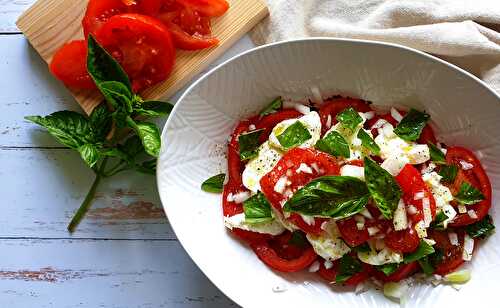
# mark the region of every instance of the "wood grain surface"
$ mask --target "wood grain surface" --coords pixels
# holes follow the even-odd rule
[[[181,88],[197,74],[204,69],[268,14],[267,8],[262,0],[229,0],[230,8],[223,16],[215,19],[212,25],[213,34],[220,40],[220,44],[215,47],[194,52],[178,50],[174,69],[170,77],[163,82],[140,93],[147,99],[157,99],[169,97]],[[73,0],[39,0],[17,20],[17,25],[45,61],[49,62],[56,50],[66,42],[75,39],[81,39],[83,36],[80,22],[84,14],[88,0],[77,1]],[[100,103],[101,97],[99,93],[86,90],[71,90],[76,99],[81,105],[85,112],[90,113],[93,108]]]

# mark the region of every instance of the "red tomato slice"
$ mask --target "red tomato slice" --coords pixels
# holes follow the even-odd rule
[[[449,187],[453,194],[457,193],[463,181],[467,181],[481,191],[485,197],[485,200],[472,205],[468,205],[467,208],[476,211],[477,218],[472,218],[466,213],[458,214],[450,225],[454,227],[467,225],[478,221],[485,217],[491,206],[491,200],[492,192],[490,180],[480,162],[472,152],[462,147],[449,147],[447,150],[446,159],[449,164],[454,164],[459,168],[459,172],[454,183]],[[473,168],[468,170],[462,170],[460,161],[464,161],[473,165]]]
[[[76,40],[65,44],[57,51],[53,57],[49,67],[51,73],[64,83],[66,86],[84,89],[94,89],[96,86],[87,71],[86,65],[87,51],[87,45],[85,40]]]
[[[333,125],[337,122],[336,115],[340,112],[349,107],[351,107],[359,112],[368,112],[372,110],[367,102],[359,99],[347,98],[335,98],[337,99],[326,100],[321,106],[319,110],[319,114],[321,119],[322,127],[322,135],[330,128],[327,125],[328,119],[329,115],[331,119],[331,125]]]
[[[176,0],[181,4],[194,10],[200,13],[201,15],[209,17],[218,17],[223,15],[229,8],[229,3],[225,0]]]
[[[362,262],[363,271],[355,274],[343,283],[343,285],[350,286],[355,286],[360,283],[368,279],[373,271],[373,267],[370,265]],[[325,268],[323,260],[321,258],[320,267],[317,273],[318,273],[321,278],[330,283],[335,282],[336,278],[336,275],[338,271],[339,261],[333,261],[333,266],[328,269]]]
[[[414,166],[407,164],[396,177],[395,177],[403,192],[403,199],[406,205],[413,205],[416,209],[416,213],[408,215],[412,222],[415,224],[420,221],[424,221],[423,200],[427,198],[429,201],[432,219],[435,217],[436,211],[436,204],[432,193],[423,180],[420,173]],[[415,200],[415,195],[420,192],[424,193],[424,199]]]
[[[429,237],[436,241],[434,248],[440,249],[442,252],[443,258],[441,262],[435,266],[435,273],[441,275],[445,275],[452,272],[465,262],[462,258],[464,239],[464,233],[461,229],[456,232],[459,240],[459,245],[452,245],[449,239],[448,232],[444,231],[430,230]]]
[[[273,249],[269,243],[265,241],[257,242],[250,245],[260,260],[270,267],[278,271],[283,272],[295,272],[300,271],[306,268],[312,264],[317,258],[317,256],[312,247],[306,248],[299,257],[292,259],[287,259],[281,256],[279,256],[275,249]]]
[[[100,29],[97,36],[98,40],[117,60],[131,78],[133,89],[136,92],[146,88],[166,79],[172,71],[175,60],[175,51],[170,34],[163,24],[154,18],[138,14],[122,14],[111,17]]]
[[[135,12],[151,16],[155,16],[159,13],[160,9],[162,6],[162,0],[136,0],[132,2],[132,7],[131,9]],[[131,2],[129,0],[123,0],[127,2]]]
[[[385,245],[395,251],[402,253],[409,253],[414,251],[419,247],[420,240],[416,232],[413,228],[408,228],[408,229],[397,231],[392,230],[392,231],[388,233],[384,239]]]
[[[337,225],[340,233],[341,233],[343,239],[349,246],[354,247],[359,245],[367,241],[370,237],[366,227],[360,230],[357,227],[357,223],[353,217],[337,221]]]
[[[274,190],[275,184],[282,176],[286,176],[291,183],[288,187],[287,190],[293,193],[314,179],[324,175],[339,175],[339,167],[334,157],[322,152],[312,149],[293,148],[284,155],[273,169],[260,180],[262,191],[273,207],[282,212],[282,205],[288,198],[285,193],[279,193]],[[297,227],[302,228],[304,232],[318,234],[322,232],[321,227],[321,223],[325,220],[321,219],[316,219],[315,223],[311,226],[304,222],[300,216],[294,213],[291,218],[297,225]],[[315,167],[312,174],[295,172],[302,162]]]
[[[417,271],[419,268],[418,262],[414,262],[400,265],[398,269],[393,273],[387,276],[383,272],[376,270],[374,270],[374,276],[378,279],[384,282],[397,282],[408,277]]]
[[[98,31],[106,21],[110,18],[115,15],[124,13],[128,12],[129,8],[123,1],[119,0],[90,0],[87,6],[85,14],[82,20],[82,24],[85,37],[86,39],[90,33],[91,34],[96,35]]]
[[[244,241],[250,244],[251,243],[260,242],[265,241],[271,239],[271,235],[267,234],[264,234],[250,231],[234,228],[230,231]]]

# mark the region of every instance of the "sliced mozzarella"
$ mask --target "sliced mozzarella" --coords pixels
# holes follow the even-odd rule
[[[311,137],[299,146],[305,148],[314,146],[320,138],[321,130],[321,121],[319,116],[317,112],[313,111],[297,119],[291,119],[285,120],[277,124],[273,129],[269,137],[269,141],[272,147],[274,147],[278,149],[285,150],[280,143],[277,137],[285,131],[288,127],[297,122],[299,122],[308,130]]]
[[[408,222],[405,205],[402,199],[401,198],[396,209],[393,215],[393,220],[394,230],[399,231],[404,230],[408,228]]]
[[[340,237],[322,236],[315,236],[311,234],[307,234],[306,236],[308,240],[311,244],[315,252],[320,256],[327,260],[333,261],[339,259],[344,255],[350,251],[349,247]]]
[[[364,173],[364,169],[365,168],[361,167],[347,164],[343,166],[342,166],[340,170],[340,175],[343,176],[350,176],[355,177],[359,179],[364,181],[365,180]]]
[[[430,189],[436,202],[437,209],[441,209],[450,204],[450,202],[454,199],[452,195],[450,189],[440,183],[442,177],[435,171],[430,171],[432,172],[422,174],[422,178],[427,185]]]
[[[382,162],[381,167],[394,176],[397,176],[404,167],[404,166],[410,162],[407,156],[395,156],[394,157],[390,157]]]
[[[261,145],[259,149],[258,156],[250,160],[246,165],[242,175],[243,185],[251,191],[256,192],[260,190],[260,179],[266,174],[274,168],[283,155],[280,151],[275,149],[270,146],[269,142],[266,142]]]
[[[231,229],[236,228],[254,232],[274,235],[278,235],[285,231],[285,229],[280,222],[275,219],[269,222],[260,223],[256,224],[249,224],[245,222],[245,217],[244,213],[242,213],[229,217],[224,217],[224,223],[227,228]]]

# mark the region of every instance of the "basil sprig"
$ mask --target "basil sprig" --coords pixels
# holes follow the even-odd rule
[[[371,159],[366,157],[364,158],[364,173],[367,187],[378,208],[386,219],[391,219],[401,197],[402,193],[401,189],[393,176]]]
[[[439,170],[439,174],[442,178],[441,179],[442,182],[447,183],[453,183],[458,173],[458,167],[455,165],[442,165],[440,171]]]
[[[97,188],[101,180],[127,170],[132,170],[153,175],[156,170],[156,159],[160,153],[161,140],[158,128],[154,123],[137,120],[137,116],[146,117],[156,117],[168,115],[172,109],[172,104],[156,101],[145,101],[139,96],[133,93],[130,80],[117,61],[99,45],[93,37],[89,35],[88,42],[87,69],[89,74],[104,97],[107,103],[97,106],[88,117],[74,111],[60,111],[44,117],[38,116],[27,116],[26,119],[46,128],[49,133],[60,143],[79,152],[86,164],[94,170],[96,177],[85,199],[68,226],[68,231],[73,232],[90,207]],[[113,164],[108,166],[108,161]]]
[[[336,115],[337,122],[338,120],[344,128],[348,129],[352,132],[354,131],[359,124],[363,122],[363,118],[358,114],[358,112],[351,107],[349,107]]]
[[[241,160],[247,160],[257,156],[258,154],[258,148],[260,145],[259,139],[264,131],[264,129],[256,130],[240,134],[238,137],[240,156]]]
[[[444,221],[449,218],[448,217],[443,211],[440,211],[440,212],[436,214],[434,221],[431,222],[430,227],[434,229],[441,230],[445,229],[444,228]]]
[[[349,146],[347,142],[341,134],[335,131],[330,131],[326,136],[316,142],[315,148],[319,150],[330,154],[334,156],[348,158],[350,157],[350,151]]]
[[[419,260],[425,257],[434,253],[435,251],[433,247],[429,244],[426,241],[422,240],[417,248],[414,252],[404,255],[403,261],[406,264]]]
[[[283,208],[284,212],[295,212],[306,215],[325,217],[330,217],[339,219],[348,217],[360,212],[365,208],[369,198],[369,192],[364,182],[354,177],[346,176],[323,176],[312,181],[296,192],[285,204]]]
[[[363,268],[361,263],[358,259],[353,257],[348,254],[345,254],[339,261],[339,269],[337,275],[336,273],[335,282],[338,283],[343,283],[345,282],[354,275],[363,271]]]
[[[259,114],[261,117],[274,113],[280,109],[282,108],[282,99],[283,98],[279,97],[275,99],[272,102],[262,110],[261,111]]]
[[[457,201],[463,204],[470,205],[472,205],[485,199],[485,197],[480,190],[477,189],[467,182],[463,182],[460,187],[459,191],[458,192],[454,197]]]
[[[273,220],[272,212],[270,203],[267,200],[263,193],[259,192],[243,202],[243,206],[245,217],[245,221],[250,224],[255,223],[260,223],[267,222]]]
[[[300,121],[296,121],[291,125],[284,130],[284,132],[276,136],[279,142],[284,148],[289,149],[300,145],[312,137],[310,133],[306,127]]]
[[[409,141],[416,141],[420,137],[422,130],[425,126],[430,118],[428,114],[418,111],[414,109],[410,109],[410,111],[405,115],[401,121],[394,130],[394,133],[404,140]]]
[[[493,226],[493,221],[490,215],[486,215],[483,219],[475,223],[466,226],[465,229],[469,236],[473,238],[481,238],[483,239],[492,234],[495,228],[494,224]]]
[[[201,184],[201,188],[203,191],[215,193],[221,193],[223,190],[224,183],[225,177],[225,175],[226,174],[222,173],[211,177],[206,180]]]
[[[357,139],[358,137],[361,141],[363,147],[371,151],[373,154],[378,155],[380,154],[380,148],[375,142],[371,136],[364,130],[360,129],[357,135]]]
[[[446,164],[446,161],[444,153],[435,145],[432,143],[428,143],[429,150],[430,154],[430,160],[437,164]]]
[[[376,266],[376,269],[382,272],[387,276],[391,275],[399,269],[400,265],[399,263],[387,263],[389,264],[379,265],[381,266]]]

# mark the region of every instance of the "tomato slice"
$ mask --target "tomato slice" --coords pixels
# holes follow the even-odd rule
[[[160,9],[162,6],[162,0],[137,0],[133,1],[127,0],[121,0],[127,2],[132,2],[131,5],[131,9],[135,12],[151,16],[155,16],[159,13]]]
[[[449,239],[448,232],[444,231],[430,230],[429,237],[436,241],[434,248],[440,250],[442,258],[437,264],[434,264],[435,268],[435,274],[445,275],[452,272],[465,262],[462,257],[463,253],[464,238],[464,234],[463,230],[456,231],[458,237],[459,245],[452,245]]]
[[[467,181],[481,191],[485,197],[485,200],[472,205],[468,205],[467,208],[475,211],[478,218],[472,218],[466,213],[458,214],[449,225],[454,227],[468,225],[478,221],[484,218],[488,212],[491,206],[492,189],[490,181],[485,171],[477,157],[469,150],[462,147],[449,147],[447,150],[446,159],[448,164],[453,164],[457,166],[459,171],[454,183],[449,187],[453,194],[457,193],[461,185],[465,181]],[[468,170],[463,170],[460,163],[462,161],[472,164],[472,168]]]
[[[76,40],[65,44],[57,51],[53,57],[49,67],[51,73],[64,83],[66,86],[84,89],[93,89],[97,87],[87,71],[86,65],[87,51],[87,45],[85,40]]]
[[[413,205],[416,209],[416,213],[408,215],[412,222],[415,224],[420,221],[424,221],[424,213],[423,200],[428,199],[431,213],[431,220],[436,216],[436,204],[432,193],[423,180],[421,174],[414,166],[407,164],[396,177],[395,177],[403,192],[403,199],[406,205]],[[424,192],[423,198],[415,198],[415,195]]]
[[[279,255],[274,248],[270,245],[268,241],[263,241],[250,244],[251,247],[261,261],[265,263],[268,266],[278,271],[283,272],[295,272],[300,271],[306,268],[312,264],[317,258],[316,254],[312,247],[308,247],[302,251],[301,255],[295,258],[291,259],[287,259]]]
[[[282,212],[282,205],[290,196],[290,192],[293,193],[312,180],[323,175],[339,175],[339,167],[335,158],[325,153],[312,149],[295,148],[290,150],[284,155],[273,169],[260,180],[262,191],[273,207]],[[322,233],[321,224],[325,219],[315,219],[315,223],[311,226],[306,223],[298,214],[293,213],[290,217],[293,222],[306,233],[311,233],[318,234]],[[274,190],[275,185],[282,176],[286,176],[291,183],[283,194]],[[301,173],[295,172],[302,162],[313,167],[313,174]]]
[[[359,112],[368,112],[372,110],[367,102],[359,99],[347,98],[335,98],[337,99],[326,100],[321,106],[319,110],[319,114],[321,119],[322,127],[322,134],[324,134],[329,128],[327,124],[328,122],[328,118],[330,115],[330,124],[332,125],[337,122],[336,117],[337,114],[350,106]]]
[[[373,271],[373,267],[370,265],[362,262],[363,271],[355,274],[345,281],[342,285],[351,286],[355,286],[360,283],[368,279],[371,275]],[[333,266],[327,270],[325,266],[323,260],[321,260],[319,269],[317,273],[322,278],[327,282],[332,283],[336,281],[336,275],[338,271],[339,260],[333,261]]]
[[[416,232],[413,228],[409,228],[404,230],[398,231],[393,230],[388,233],[384,239],[386,246],[397,252],[402,253],[409,253],[414,251],[419,247],[420,240]]]
[[[272,236],[268,234],[259,233],[245,230],[236,228],[232,228],[231,232],[244,241],[250,244],[251,243],[260,242],[265,241],[271,239]]]
[[[87,6],[85,14],[82,20],[82,24],[85,37],[86,39],[90,33],[91,34],[96,35],[98,31],[106,21],[110,18],[115,15],[124,13],[128,12],[129,8],[122,0],[90,0]]]
[[[378,279],[384,282],[397,282],[408,277],[417,271],[419,268],[418,262],[414,261],[414,262],[408,264],[404,264],[400,265],[398,269],[393,273],[389,275],[385,275],[382,271],[374,270],[374,276]]]
[[[175,51],[169,31],[165,27],[162,23],[154,18],[148,16],[137,14],[122,14],[111,17],[100,29],[97,36],[98,40],[117,60],[122,66],[131,79],[134,92],[139,91],[166,79],[172,71],[175,60]]]
[[[200,13],[201,15],[209,17],[218,17],[223,15],[229,8],[229,3],[225,0],[178,0],[176,1],[186,7],[188,7]]]

